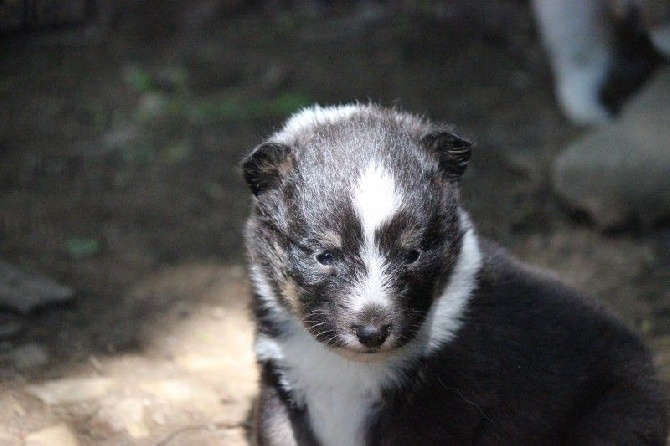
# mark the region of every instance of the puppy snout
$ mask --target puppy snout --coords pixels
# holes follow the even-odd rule
[[[391,330],[391,324],[388,323],[372,322],[352,326],[360,343],[364,346],[370,348],[378,348],[385,342]]]

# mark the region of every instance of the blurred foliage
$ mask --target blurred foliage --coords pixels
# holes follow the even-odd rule
[[[156,91],[157,87],[151,75],[147,71],[135,66],[127,68],[124,73],[124,79],[127,84],[139,92]]]
[[[190,107],[189,116],[194,122],[225,120],[240,120],[257,119],[286,116],[312,103],[311,98],[305,94],[294,92],[285,92],[267,100],[247,98],[239,94],[226,94],[216,97],[197,100]]]
[[[248,120],[264,120],[284,117],[311,104],[314,100],[308,95],[299,91],[277,91],[270,93],[253,85],[236,85],[205,95],[196,95],[189,87],[188,71],[181,67],[165,67],[156,73],[135,65],[130,65],[122,70],[122,77],[125,84],[137,98],[133,109],[119,120],[102,113],[94,113],[94,127],[98,130],[103,130],[121,135],[110,143],[111,150],[116,151],[125,163],[140,165],[157,161],[168,164],[177,163],[187,160],[194,152],[195,135],[202,126],[215,125],[224,122],[238,122]],[[122,177],[115,182],[119,185],[126,183]],[[217,195],[217,191],[212,191],[213,196]]]
[[[147,71],[132,65],[124,71],[124,79],[127,85],[141,94],[133,117],[143,124],[153,120],[168,117],[187,120],[190,124],[201,124],[224,120],[232,121],[284,117],[312,103],[312,99],[305,93],[293,91],[283,91],[269,98],[260,98],[252,96],[245,88],[230,88],[220,93],[204,97],[193,97],[186,87],[188,80],[186,73],[179,69],[165,70],[161,76],[153,76]]]
[[[79,260],[91,257],[97,254],[100,250],[100,246],[99,241],[93,238],[71,237],[65,240],[65,250],[70,257],[75,260]]]

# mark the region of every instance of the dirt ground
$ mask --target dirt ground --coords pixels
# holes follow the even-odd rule
[[[499,241],[522,259],[552,269],[608,306],[650,341],[664,376],[670,377],[670,230],[663,226],[644,233],[631,229],[604,235],[557,200],[550,187],[549,166],[560,148],[583,133],[559,115],[552,92],[550,71],[526,1],[488,2],[479,1],[423,2],[419,13],[368,5],[346,10],[312,10],[308,15],[287,7],[238,7],[236,2],[118,1],[113,15],[90,26],[0,36],[0,259],[55,279],[77,291],[74,300],[21,315],[2,309],[0,315],[21,327],[0,341],[0,445],[246,445],[247,416],[256,384],[241,233],[249,196],[237,170],[238,160],[295,109],[313,102],[325,104],[372,100],[450,123],[478,144],[464,182],[464,203],[482,233]]]

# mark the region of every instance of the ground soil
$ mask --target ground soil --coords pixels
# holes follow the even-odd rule
[[[45,307],[24,316],[4,311],[23,327],[0,343],[0,444],[16,444],[52,426],[62,426],[81,444],[245,444],[246,422],[255,382],[242,237],[249,196],[236,167],[240,158],[300,105],[369,101],[397,107],[449,123],[477,144],[463,187],[463,202],[481,233],[500,242],[522,259],[552,269],[608,306],[651,343],[664,375],[670,378],[670,231],[662,226],[642,233],[633,228],[604,235],[557,199],[550,186],[550,164],[560,148],[584,133],[561,117],[552,94],[550,71],[526,1],[428,3],[420,13],[396,6],[328,10],[313,2],[309,14],[287,6],[241,8],[237,2],[121,2],[87,27],[34,31],[1,37],[0,48],[0,259],[48,276],[76,290],[73,302]],[[89,385],[97,389],[69,400],[45,400],[42,386],[71,378],[80,392]],[[47,352],[47,361],[16,363],[12,351],[33,344]]]

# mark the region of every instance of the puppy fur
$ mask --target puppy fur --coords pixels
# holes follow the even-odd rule
[[[670,58],[670,3],[666,0],[533,0],[532,4],[544,45],[548,52],[554,73],[555,92],[560,105],[568,118],[577,124],[584,125],[599,125],[611,120],[611,114],[602,102],[600,96],[605,83],[614,65],[616,48],[615,29],[615,21],[630,15],[638,17],[642,27],[646,30],[651,41],[661,54]]]
[[[257,322],[256,349],[261,375],[254,436],[258,445],[617,445],[663,445],[667,434],[666,397],[644,344],[617,320],[570,287],[509,257],[499,246],[479,238],[459,202],[458,183],[470,158],[470,143],[448,129],[415,116],[371,105],[351,105],[321,108],[317,105],[295,114],[284,127],[252,151],[242,162],[243,173],[254,197],[246,232],[250,270],[254,291],[253,308]]]

